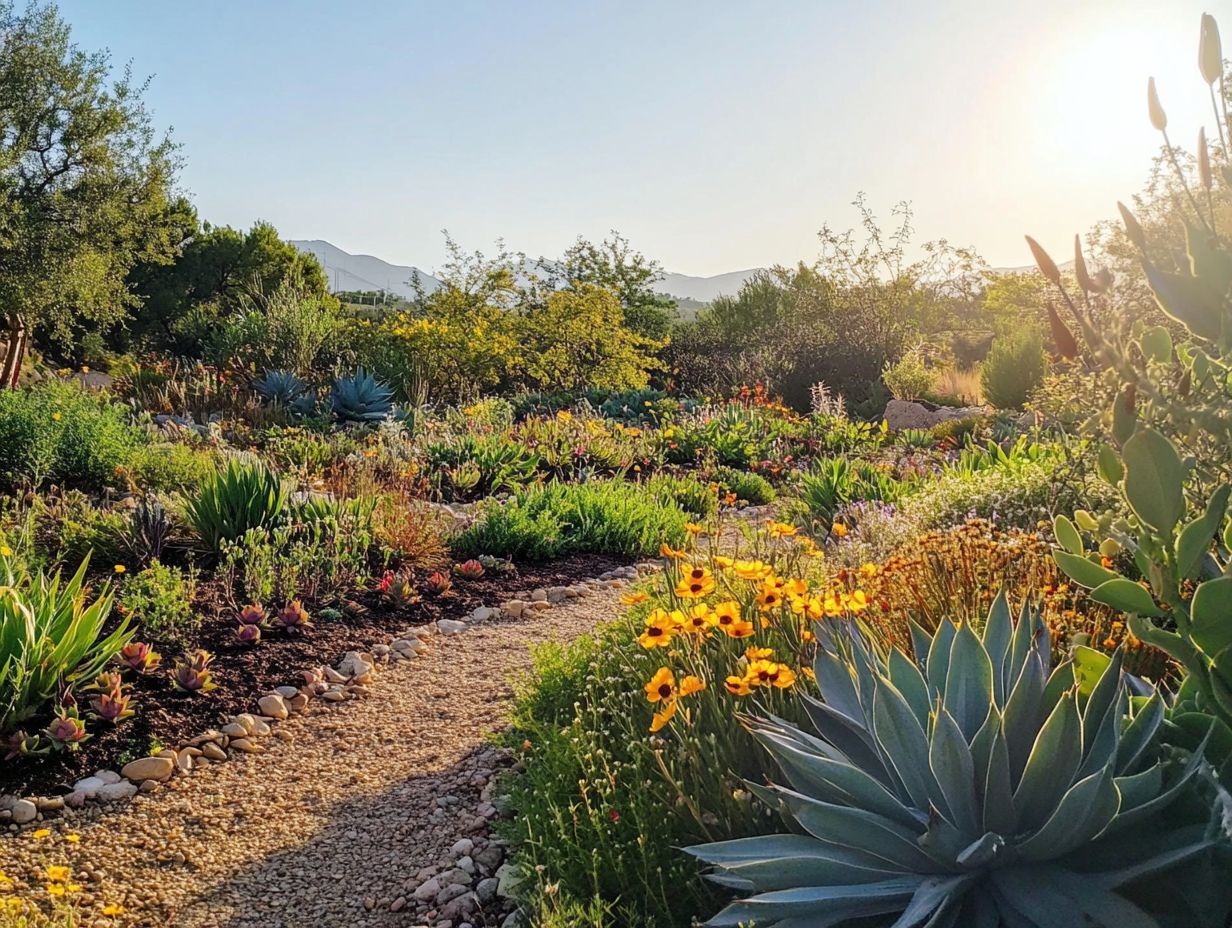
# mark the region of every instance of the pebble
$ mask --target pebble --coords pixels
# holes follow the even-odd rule
[[[156,756],[149,756],[132,761],[123,767],[121,773],[128,780],[139,783],[149,780],[160,781],[168,779],[175,772],[175,764],[174,757]]]
[[[28,799],[18,799],[12,805],[10,809],[11,819],[14,823],[21,825],[31,822],[37,817],[38,811],[37,805],[32,801]]]
[[[138,792],[138,786],[126,780],[108,784],[101,788],[96,795],[99,800],[106,802],[127,800]]]
[[[289,708],[283,696],[278,693],[272,693],[260,698],[258,706],[262,714],[277,720],[286,720],[290,714]]]
[[[466,630],[467,624],[459,620],[447,619],[439,619],[436,624],[439,631],[443,634],[450,635],[457,634]]]

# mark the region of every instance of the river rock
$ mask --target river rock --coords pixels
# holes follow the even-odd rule
[[[128,763],[121,770],[122,775],[129,780],[138,783],[150,780],[162,781],[168,779],[175,770],[175,763],[173,759],[165,756],[148,756]]]

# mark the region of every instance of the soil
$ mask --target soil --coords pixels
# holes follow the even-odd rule
[[[252,711],[256,698],[279,685],[301,683],[301,670],[337,661],[346,650],[364,650],[388,639],[400,630],[446,618],[461,618],[481,605],[494,606],[520,591],[573,583],[631,563],[632,559],[589,554],[568,557],[545,565],[517,565],[505,572],[490,571],[478,580],[454,579],[451,591],[437,597],[424,595],[420,602],[396,610],[377,591],[361,592],[345,602],[340,619],[316,619],[310,628],[295,634],[270,629],[255,646],[236,640],[234,612],[218,604],[217,590],[204,583],[199,593],[203,622],[186,640],[162,641],[144,636],[163,657],[162,668],[148,676],[125,675],[133,684],[133,716],[112,729],[94,721],[86,723],[93,736],[74,752],[66,751],[0,764],[0,793],[48,796],[70,792],[73,782],[101,768],[115,769],[158,748],[176,746],[242,712]],[[205,695],[186,694],[173,687],[166,673],[182,651],[203,648],[215,656],[211,670],[217,688]],[[28,728],[39,731],[49,719],[37,719]],[[316,604],[308,603],[309,614],[317,614]]]

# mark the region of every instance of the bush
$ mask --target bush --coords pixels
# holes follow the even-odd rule
[[[119,591],[119,610],[149,633],[172,639],[180,639],[198,624],[191,607],[197,590],[195,573],[164,565],[155,559],[149,566],[125,580]]]
[[[88,557],[97,565],[110,569],[110,565],[123,562],[127,554],[124,539],[129,520],[121,511],[98,508],[84,492],[72,490],[64,493],[35,498],[29,510],[36,529],[36,546],[53,564],[78,563]]]
[[[935,381],[935,376],[927,367],[920,351],[916,349],[904,353],[898,360],[887,363],[882,372],[882,380],[894,398],[902,400],[918,400],[931,392]]]
[[[652,497],[665,505],[674,505],[696,519],[702,520],[712,518],[717,512],[717,496],[710,487],[691,477],[681,477],[663,474],[658,474],[646,481],[646,490]]]
[[[466,558],[486,555],[540,561],[576,553],[600,553],[631,556],[648,556],[657,552],[662,541],[675,545],[683,543],[688,516],[677,504],[650,497],[643,486],[613,481],[575,485],[554,483],[520,492],[504,504],[490,503],[479,521],[456,537],[451,546],[455,556]]]
[[[1031,393],[1042,381],[1047,369],[1043,340],[1039,332],[1033,329],[1009,329],[996,337],[981,372],[983,393],[988,402],[1000,409],[1017,409],[1023,406]]]
[[[278,476],[261,464],[243,464],[233,460],[224,471],[213,475],[202,483],[197,493],[186,500],[185,509],[187,522],[207,550],[216,554],[220,553],[224,542],[233,542],[252,530],[272,527],[281,518],[286,502],[286,492]]]
[[[88,393],[75,383],[48,381],[25,390],[0,390],[0,480],[12,490],[24,482],[37,489],[49,482],[90,490],[98,490],[114,482],[117,469],[128,464],[144,440],[143,433],[128,423],[126,410],[100,395]]]
[[[171,493],[182,492],[200,486],[218,471],[217,453],[208,448],[198,448],[178,442],[160,443],[145,445],[138,450],[130,465],[130,472],[136,486],[146,493]]]
[[[760,475],[731,468],[720,468],[716,471],[714,479],[723,494],[731,493],[738,499],[752,505],[764,505],[773,501],[777,494],[770,482]]]

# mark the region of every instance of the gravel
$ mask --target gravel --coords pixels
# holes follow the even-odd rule
[[[617,613],[618,592],[607,588],[544,611],[528,610],[519,618],[468,627],[465,634],[433,638],[427,650],[400,643],[412,658],[388,665],[372,676],[364,697],[335,703],[319,700],[275,727],[278,738],[261,740],[261,753],[234,755],[227,763],[206,763],[118,807],[69,809],[48,824],[54,835],[39,842],[28,834],[0,837],[0,871],[37,892],[36,875],[51,850],[62,852],[77,873],[90,873],[89,897],[100,911],[104,903],[123,903],[127,914],[106,924],[173,925],[183,928],[284,928],[312,924],[350,926],[414,926],[440,923],[456,912],[453,926],[489,924],[477,906],[495,893],[498,874],[486,873],[501,857],[486,837],[492,767],[499,762],[484,738],[503,724],[511,694],[510,675],[529,666],[528,642],[576,636]],[[457,894],[454,910],[420,918],[415,901],[421,873],[429,873],[448,859],[476,890]],[[81,835],[77,845],[57,840],[70,832]],[[87,912],[81,924],[91,926],[95,917]]]

